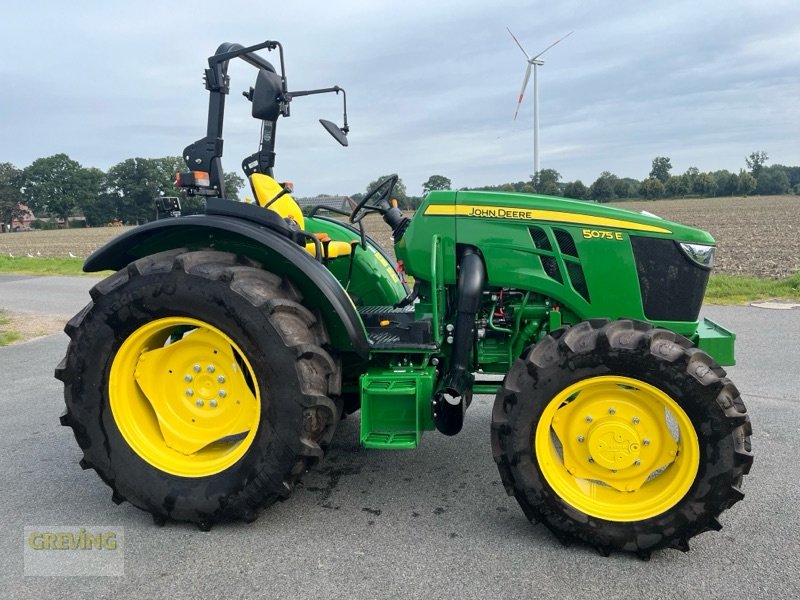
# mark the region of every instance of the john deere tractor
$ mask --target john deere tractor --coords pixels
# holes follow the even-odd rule
[[[505,487],[531,521],[543,522],[563,542],[580,540],[606,553],[616,550],[646,555],[663,546],[687,550],[690,537],[719,528],[718,515],[743,497],[741,480],[751,467],[750,421],[739,393],[721,366],[734,364],[734,334],[699,315],[716,245],[708,233],[645,214],[542,195],[464,191],[431,191],[411,218],[392,199],[397,177],[385,178],[350,211],[316,207],[304,215],[288,187],[274,178],[276,124],[297,97],[322,93],[345,94],[339,86],[293,92],[288,89],[281,44],[270,41],[250,47],[224,43],[209,59],[204,81],[210,97],[207,134],[183,151],[188,170],[177,177],[182,190],[206,198],[205,215],[161,219],[126,232],[87,258],[85,272],[116,271],[91,289],[91,302],[65,326],[71,343],[55,375],[65,383],[66,412],[60,422],[71,427],[83,453],[81,467],[94,469],[112,490],[114,502],[130,501],[162,524],[168,519],[193,522],[205,531],[219,521],[254,520],[261,509],[288,496],[306,471],[322,459],[344,414],[360,410],[360,442],[366,449],[416,449],[425,430],[457,435],[475,394],[495,394],[490,436],[493,455]],[[244,92],[261,127],[259,150],[241,164],[252,188],[253,203],[226,200],[222,170],[224,105],[229,90],[228,63],[236,57],[257,68],[255,86]],[[395,258],[364,232],[364,217],[377,212],[393,233]],[[345,100],[344,127],[322,120],[323,126],[344,146],[348,131]],[[279,70],[257,53],[264,50],[279,52]]]

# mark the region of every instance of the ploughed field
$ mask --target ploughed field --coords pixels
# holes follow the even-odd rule
[[[770,196],[764,197],[694,199],[626,202],[613,204],[622,208],[636,211],[645,210],[666,219],[705,229],[713,235],[718,244],[715,272],[777,278],[788,276],[800,270],[800,196]],[[68,258],[72,256],[84,258],[107,241],[126,231],[130,227],[103,227],[97,228],[48,231],[34,231],[0,234],[0,257],[27,257]],[[390,232],[378,215],[369,215],[364,221],[368,233],[391,250]]]
[[[716,198],[626,202],[613,204],[619,207],[637,211],[646,210],[663,218],[703,229],[711,233],[718,245],[713,272],[776,278],[786,277],[800,271],[800,196],[759,196],[744,198]]]

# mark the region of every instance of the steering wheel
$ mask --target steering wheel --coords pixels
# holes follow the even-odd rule
[[[382,215],[389,211],[392,207],[390,200],[392,193],[399,178],[398,175],[392,175],[379,182],[357,205],[353,210],[350,216],[350,222],[355,224],[360,222],[369,212],[378,212]]]

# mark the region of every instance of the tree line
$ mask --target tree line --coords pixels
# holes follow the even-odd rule
[[[695,167],[691,167],[681,174],[673,174],[670,157],[657,156],[653,159],[650,174],[642,180],[617,176],[608,171],[602,172],[597,179],[588,186],[580,180],[564,182],[556,169],[543,169],[527,181],[463,188],[461,190],[498,191],[532,193],[595,201],[603,203],[618,200],[640,199],[651,200],[668,198],[764,195],[800,194],[800,166],[767,165],[768,155],[763,151],[755,151],[745,158],[746,169],[742,168],[736,173],[725,170],[702,172]],[[401,208],[416,209],[420,204],[424,195],[433,190],[451,190],[452,181],[443,175],[432,175],[422,186],[422,196],[409,195],[401,178],[395,188],[394,194]],[[367,192],[376,186],[382,177],[371,182],[367,187]],[[366,194],[358,193],[353,196],[353,200],[359,201]]]
[[[195,214],[204,211],[203,199],[189,197],[174,185],[176,173],[186,170],[183,160],[177,156],[157,158],[130,158],[116,164],[105,171],[92,167],[85,167],[65,154],[61,153],[35,160],[21,170],[9,163],[0,163],[0,222],[10,225],[14,219],[22,219],[25,215],[24,205],[40,219],[59,220],[68,227],[71,218],[80,216],[88,226],[101,226],[111,223],[140,224],[156,219],[154,201],[160,196],[180,197],[184,214]],[[225,172],[226,196],[237,199],[245,182],[238,174]]]
[[[673,174],[670,157],[657,156],[653,159],[650,174],[642,180],[619,177],[608,171],[602,172],[598,178],[588,186],[579,180],[562,183],[560,174],[554,169],[544,169],[527,181],[475,188],[481,190],[526,192],[605,202],[615,200],[638,199],[654,200],[663,198],[745,196],[753,194],[761,195],[800,194],[800,166],[766,165],[769,156],[763,151],[755,151],[745,158],[746,169],[742,168],[737,174],[724,169],[711,172],[702,172],[695,167],[691,167],[681,174]]]
[[[40,219],[56,219],[69,226],[70,218],[80,217],[89,226],[100,226],[116,222],[134,225],[156,219],[154,200],[160,196],[176,196],[180,198],[184,215],[204,212],[203,199],[189,197],[174,185],[175,174],[186,169],[181,157],[129,158],[104,171],[91,167],[84,167],[64,153],[37,159],[21,170],[9,163],[0,163],[0,223],[10,225],[13,220],[24,218],[24,204]],[[524,192],[604,202],[616,200],[751,195],[800,194],[800,166],[767,165],[768,154],[757,150],[745,158],[746,167],[735,173],[725,170],[702,172],[693,166],[681,174],[672,174],[671,158],[662,156],[654,157],[649,175],[642,180],[620,177],[606,170],[587,187],[581,180],[564,182],[556,169],[543,169],[526,181],[461,189]],[[422,187],[422,195],[410,194],[402,180],[398,180],[393,195],[402,209],[415,210],[429,191],[452,189],[452,180],[442,175],[431,175]],[[237,200],[245,182],[237,173],[225,172],[226,197]],[[366,189],[371,191],[385,176],[370,182]],[[366,193],[352,194],[352,200],[358,202]]]

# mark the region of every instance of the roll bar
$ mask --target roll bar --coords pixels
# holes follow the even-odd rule
[[[209,187],[189,189],[189,193],[225,197],[224,174],[221,162],[223,151],[223,129],[225,106],[225,97],[230,91],[230,81],[227,72],[229,63],[232,59],[239,58],[252,66],[276,75],[280,78],[280,92],[276,97],[279,107],[279,116],[290,117],[289,105],[293,97],[332,92],[342,93],[344,101],[344,127],[340,131],[345,137],[348,131],[344,90],[338,86],[322,89],[289,92],[287,82],[282,44],[272,39],[258,44],[245,47],[240,44],[228,42],[221,44],[208,60],[209,67],[204,71],[205,88],[210,94],[206,136],[186,147],[182,156],[190,171],[203,171],[209,174]],[[272,176],[275,154],[275,133],[276,120],[262,120],[262,132],[259,150],[243,162],[246,174],[261,172]],[[280,72],[268,61],[255,52],[263,49],[279,51]],[[321,120],[326,129],[345,146],[347,141],[339,139],[334,131],[335,125]],[[250,92],[245,92],[245,96],[252,100],[252,87]]]

